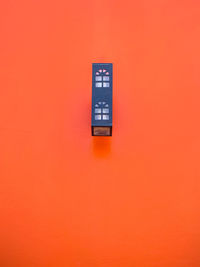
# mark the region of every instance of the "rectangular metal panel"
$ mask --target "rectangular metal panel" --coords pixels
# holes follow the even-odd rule
[[[112,112],[113,92],[112,94],[113,88],[113,64],[111,63],[93,63],[92,66],[92,122],[91,126],[94,127],[110,127],[110,135],[112,135]],[[99,130],[94,132],[92,129],[92,135],[98,135]],[[108,135],[107,133],[106,136]]]

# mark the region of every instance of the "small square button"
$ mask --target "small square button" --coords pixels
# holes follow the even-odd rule
[[[102,81],[102,76],[96,76],[95,79],[97,81]]]
[[[109,87],[109,84],[111,83],[107,82],[103,82],[103,87]]]
[[[109,115],[103,115],[103,120],[109,120]]]
[[[101,120],[101,115],[95,115],[95,120]]]
[[[102,87],[102,82],[96,82],[96,87]]]

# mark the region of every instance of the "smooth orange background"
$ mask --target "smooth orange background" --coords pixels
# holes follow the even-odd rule
[[[200,111],[200,2],[196,0],[145,0],[141,1],[101,0],[70,1],[62,0],[53,1],[41,0],[1,0],[0,5],[0,267],[7,267],[196,267],[200,266]],[[114,62],[114,109],[113,138],[91,138],[91,62]]]

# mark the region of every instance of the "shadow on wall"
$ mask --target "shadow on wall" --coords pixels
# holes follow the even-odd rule
[[[92,146],[94,155],[99,158],[104,158],[108,156],[111,152],[111,144],[112,138],[110,137],[92,137],[93,141],[92,139]]]

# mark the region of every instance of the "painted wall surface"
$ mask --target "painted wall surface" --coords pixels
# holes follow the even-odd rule
[[[200,1],[194,0],[138,0],[87,0],[83,1],[49,0],[1,0],[0,5],[0,267],[170,267],[200,267],[200,104]],[[113,62],[114,72],[113,89],[114,105],[113,138],[92,138],[90,126],[91,122],[91,96],[92,62]]]

